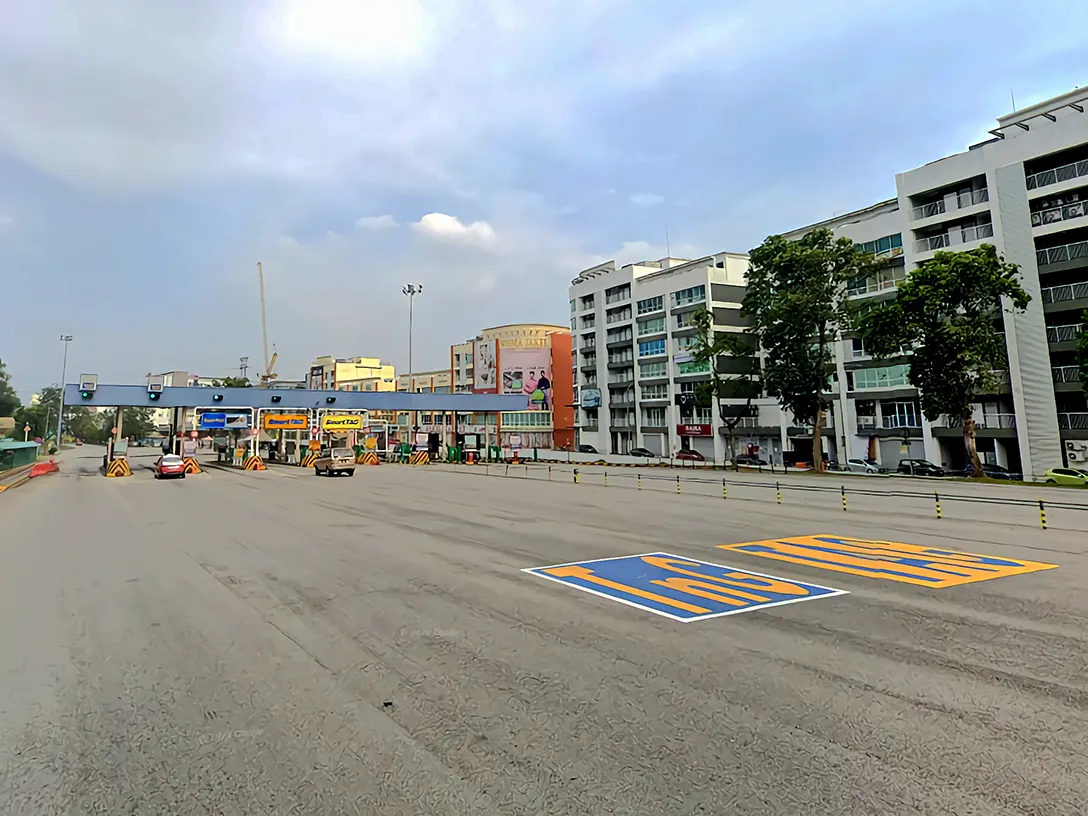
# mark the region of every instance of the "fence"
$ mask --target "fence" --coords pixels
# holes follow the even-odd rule
[[[786,476],[774,481],[758,481],[741,477],[702,476],[688,471],[684,476],[656,471],[634,472],[610,469],[574,468],[570,470],[549,465],[516,465],[499,463],[475,467],[456,467],[458,471],[493,477],[562,483],[591,488],[647,491],[724,501],[759,501],[781,505],[821,506],[847,513],[861,511],[870,513],[891,510],[897,515],[925,515],[940,520],[946,518],[1021,526],[1037,526],[1044,530],[1053,528],[1088,532],[1088,490],[1084,494],[1086,503],[1050,497],[968,495],[948,484],[931,491],[904,489],[876,489],[865,485],[863,476],[845,483],[818,484],[799,482],[796,477]],[[987,505],[1013,508],[1012,518],[970,517],[955,510],[972,505]],[[1074,526],[1057,527],[1046,519],[1058,510],[1064,520]],[[1075,495],[1078,488],[1047,488],[1051,495],[1069,491]],[[1019,493],[1024,489],[1014,485],[995,488]],[[863,508],[858,500],[868,500]]]

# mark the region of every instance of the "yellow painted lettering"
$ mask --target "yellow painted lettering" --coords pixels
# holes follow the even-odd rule
[[[751,603],[768,603],[770,599],[737,589],[729,590],[709,580],[696,580],[680,577],[669,577],[671,578],[654,580],[650,583],[720,603],[736,606],[745,606]]]
[[[610,589],[643,598],[657,603],[686,611],[695,614],[708,614],[710,610],[702,607],[669,598],[595,575],[590,569],[582,566],[574,565],[543,570],[547,574],[560,578],[577,578]]]
[[[726,586],[762,590],[782,595],[790,595],[803,596],[809,594],[806,589],[791,582],[739,572],[728,572],[720,576],[711,576],[685,568],[699,565],[694,563],[657,556],[645,556],[641,559],[649,565],[706,581],[712,581]],[[746,597],[756,598],[760,596],[745,596],[741,593],[733,593]],[[766,602],[770,599],[760,598],[758,602]]]

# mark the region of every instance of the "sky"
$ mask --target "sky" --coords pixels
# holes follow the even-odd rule
[[[317,355],[376,356],[407,370],[409,282],[424,286],[415,300],[414,368],[448,367],[449,347],[490,326],[516,322],[568,323],[568,285],[581,269],[609,259],[626,262],[663,257],[667,230],[673,257],[749,250],[765,238],[894,196],[894,175],[979,142],[1001,114],[1088,82],[1083,46],[1088,5],[1058,0],[671,0],[140,0],[8,0],[0,40],[0,354],[23,397],[61,379],[63,334],[72,334],[66,380],[96,372],[102,382],[140,382],[147,373],[182,369],[205,376],[234,375],[244,354],[254,375],[263,357],[257,261],[265,272],[268,332],[281,378],[299,379]]]

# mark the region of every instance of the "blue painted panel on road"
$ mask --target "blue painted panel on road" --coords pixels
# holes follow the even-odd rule
[[[821,598],[847,594],[844,590],[724,566],[661,552],[524,569],[528,573],[682,622],[706,619]]]
[[[206,429],[221,429],[226,427],[226,413],[221,413],[205,412],[200,414],[200,427]]]

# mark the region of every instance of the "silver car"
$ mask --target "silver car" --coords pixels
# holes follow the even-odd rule
[[[855,458],[847,459],[847,470],[853,473],[876,474],[888,472],[886,470],[870,460]]]

